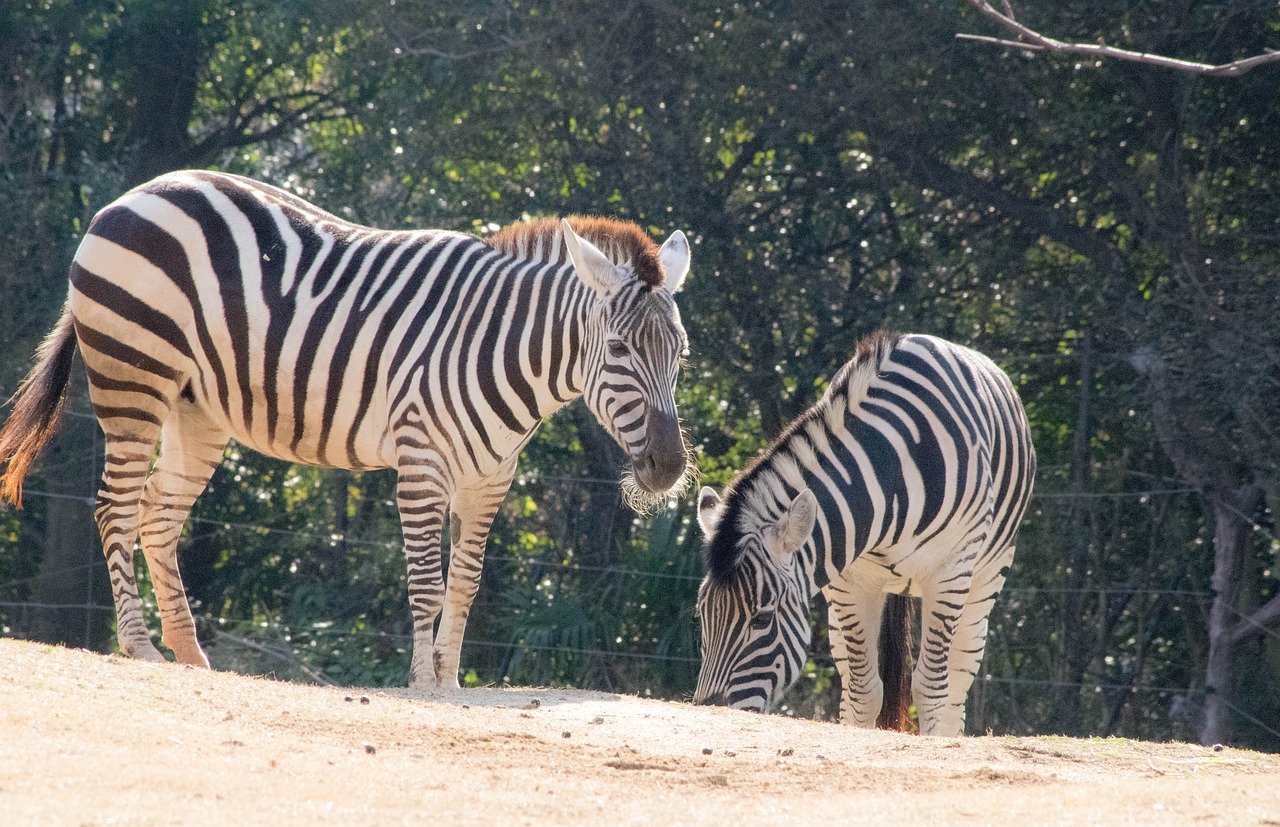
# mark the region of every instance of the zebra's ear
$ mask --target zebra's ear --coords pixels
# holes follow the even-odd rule
[[[593,244],[576,233],[566,219],[562,219],[562,232],[571,261],[580,279],[598,293],[605,294],[623,285],[625,278],[618,267]]]
[[[704,486],[699,493],[698,502],[698,520],[704,534],[709,536],[718,523],[722,504],[721,498],[712,488]]]
[[[806,488],[797,495],[786,513],[775,526],[781,555],[789,556],[797,551],[809,540],[816,521],[817,507],[816,497],[811,490]]]
[[[663,244],[659,252],[659,259],[664,269],[666,277],[665,286],[668,291],[673,294],[679,291],[682,287],[689,270],[691,253],[687,238],[682,231],[676,229]]]

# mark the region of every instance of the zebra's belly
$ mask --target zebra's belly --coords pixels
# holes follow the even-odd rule
[[[914,597],[922,596],[920,584],[927,571],[919,565],[920,560],[912,561],[912,556],[899,549],[869,549],[831,580],[834,587],[843,591],[859,591],[867,593],[905,594]]]
[[[922,584],[935,582],[947,572],[955,573],[958,566],[972,568],[978,552],[990,544],[985,521],[969,522],[956,521],[935,533],[927,529],[914,533],[925,540],[915,539],[865,551],[833,578],[852,584],[865,591],[869,589],[922,597]]]
[[[349,450],[344,441],[340,444],[322,442],[317,435],[304,435],[302,440],[295,445],[291,441],[267,440],[250,432],[233,433],[232,436],[238,443],[259,453],[277,459],[309,465],[357,470],[366,470],[390,467],[390,463],[381,458],[375,445],[357,442],[354,452]]]
[[[248,406],[228,406],[230,410],[224,410],[220,404],[198,401],[197,405],[212,423],[241,445],[265,456],[297,463],[354,470],[381,468],[391,465],[384,457],[385,425],[366,418],[354,427],[343,425],[340,417],[325,418],[322,413],[311,411],[310,407],[324,408],[321,404],[310,406],[301,418],[268,404],[258,391]]]
[[[891,575],[890,579],[886,582],[882,592],[888,594],[901,594],[918,598],[923,596],[919,580],[901,575]]]

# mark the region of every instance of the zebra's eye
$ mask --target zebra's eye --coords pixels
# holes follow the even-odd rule
[[[775,613],[770,610],[762,610],[753,617],[750,625],[752,629],[759,630],[768,628],[773,622]]]
[[[613,339],[608,341],[607,348],[610,356],[619,359],[627,357],[630,353],[630,349],[625,342],[619,339]]]

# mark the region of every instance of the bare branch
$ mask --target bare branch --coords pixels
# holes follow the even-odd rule
[[[396,56],[428,56],[456,62],[464,61],[477,57],[504,54],[523,48],[533,43],[532,39],[516,39],[503,36],[499,37],[499,44],[462,51],[453,51],[441,49],[429,45],[417,46],[410,45],[406,39],[397,35],[396,40],[401,44],[396,50]]]
[[[1217,77],[1237,77],[1258,66],[1280,62],[1280,50],[1268,49],[1262,54],[1218,65],[1182,60],[1161,55],[1123,49],[1100,42],[1096,44],[1063,42],[1043,35],[1018,22],[1015,18],[1010,0],[1001,0],[1003,12],[996,9],[986,0],[967,0],[970,4],[984,15],[1018,35],[1018,41],[961,33],[956,35],[957,39],[975,40],[1030,51],[1045,51],[1054,53],[1087,55],[1097,58],[1111,58],[1149,64],[1185,72]]]
[[[187,157],[182,166],[201,166],[220,152],[282,137],[300,126],[342,117],[345,111],[332,92],[304,90],[286,93],[264,99],[247,109],[233,110],[224,125],[205,136],[185,153]],[[277,116],[278,122],[256,129],[252,128],[256,121],[272,113]]]
[[[395,58],[412,57],[432,57],[451,62],[460,62],[519,51],[535,43],[534,37],[519,37],[520,29],[512,20],[512,9],[508,3],[493,2],[486,11],[478,5],[462,12],[446,11],[448,3],[437,9],[419,9],[412,11],[398,7],[392,12],[384,31]]]
[[[1248,616],[1242,616],[1240,621],[1236,623],[1231,632],[1230,641],[1234,645],[1255,637],[1270,633],[1271,628],[1280,624],[1280,596],[1272,598],[1265,604]]]

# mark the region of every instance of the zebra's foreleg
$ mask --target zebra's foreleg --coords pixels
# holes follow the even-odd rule
[[[435,647],[435,673],[440,686],[457,688],[461,648],[471,607],[480,584],[486,542],[494,517],[504,498],[509,484],[509,480],[484,488],[455,495],[451,507],[451,553],[444,606]]]
[[[159,458],[145,484],[141,506],[140,538],[155,591],[162,627],[162,643],[173,651],[178,662],[208,668],[209,663],[197,639],[194,622],[178,565],[177,548],[183,526],[193,504],[220,463],[227,440],[205,417],[193,408],[183,406],[164,425]]]
[[[878,581],[873,588],[844,581],[830,585],[824,593],[828,601],[828,632],[833,655],[841,681],[840,723],[865,728],[874,728],[882,706],[884,686],[879,673],[878,643],[885,595]]]
[[[434,659],[434,624],[443,604],[444,582],[441,549],[441,538],[448,497],[446,476],[433,464],[419,462],[412,467],[400,466],[397,481],[397,503],[401,521],[408,571],[408,595],[413,621],[413,638],[409,682],[410,688],[430,688],[438,685]]]
[[[134,555],[139,523],[139,505],[160,429],[138,436],[111,432],[109,420],[103,420],[106,446],[103,476],[97,496],[95,514],[107,563],[117,618],[117,637],[121,652],[130,657],[151,661],[165,660],[153,643],[143,614],[137,586]]]

